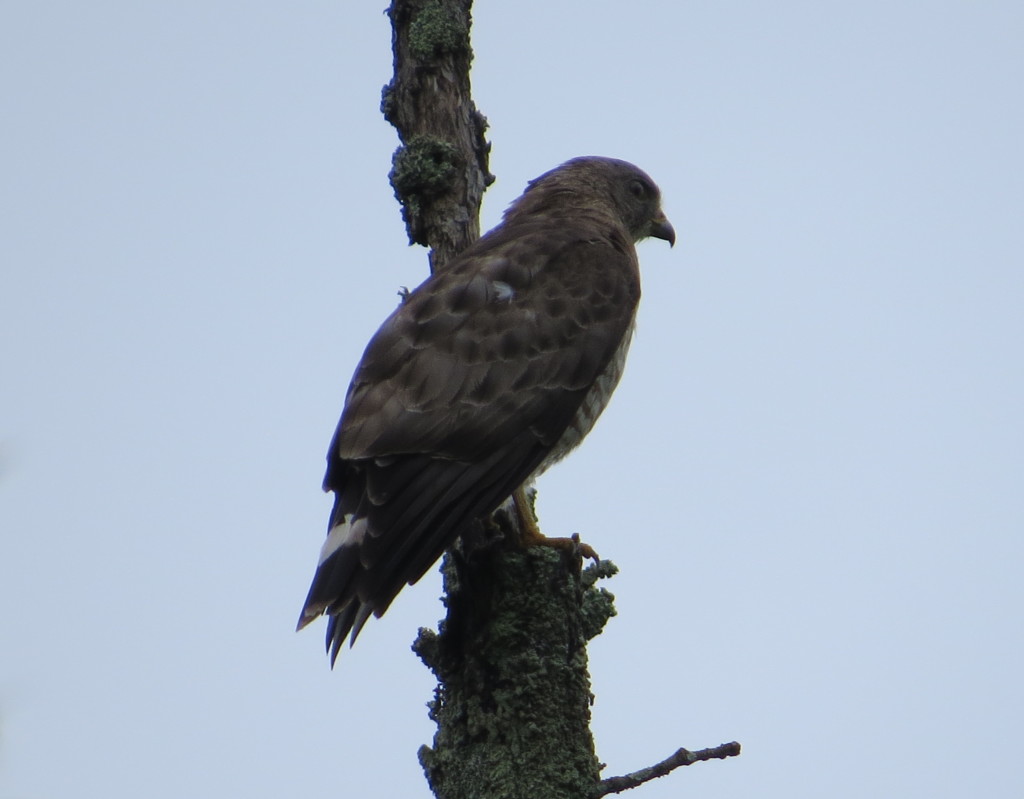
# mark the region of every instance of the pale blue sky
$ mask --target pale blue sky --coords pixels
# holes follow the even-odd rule
[[[641,789],[643,798],[1021,796],[1024,520],[1024,155],[1024,6],[1011,2],[518,2],[476,8],[474,97],[492,125],[494,184],[483,211],[487,228],[530,179],[573,155],[601,154],[634,160],[660,183],[679,243],[641,245],[645,294],[630,363],[617,396],[585,446],[540,482],[540,517],[549,534],[579,533],[623,570],[610,584],[620,612],[591,648],[598,752],[613,775],[648,765],[675,750],[742,741],[742,758],[690,768]],[[0,799],[337,796],[429,798],[414,752],[433,735],[425,708],[433,682],[408,647],[418,629],[441,616],[436,573],[405,593],[329,672],[320,625],[293,633],[331,505],[319,491],[324,455],[351,372],[368,337],[397,301],[396,290],[426,276],[425,252],[409,248],[386,177],[396,136],[378,114],[380,88],[391,76],[390,34],[382,3],[248,2],[8,2],[0,11],[0,96],[3,102],[0,228]]]

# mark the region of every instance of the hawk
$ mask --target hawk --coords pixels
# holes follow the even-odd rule
[[[579,444],[603,410],[622,373],[640,295],[639,266],[634,243],[649,236],[675,243],[675,232],[662,211],[659,190],[649,176],[629,162],[601,157],[575,158],[533,180],[504,214],[503,222],[408,294],[371,339],[353,376],[338,427],[329,448],[323,489],[335,493],[327,537],[298,624],[299,630],[322,614],[328,615],[327,646],[333,664],[347,636],[352,644],[370,615],[382,616],[405,584],[414,584],[461,534],[512,497],[525,519],[523,487]],[[558,541],[537,536],[527,543]]]

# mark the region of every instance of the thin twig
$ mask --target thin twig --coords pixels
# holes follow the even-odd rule
[[[656,778],[664,776],[680,766],[687,766],[700,761],[725,758],[740,755],[741,747],[738,742],[730,742],[719,746],[694,752],[681,748],[668,758],[654,765],[623,776],[612,777],[602,780],[591,795],[590,799],[598,799],[608,794],[617,793],[633,788]]]

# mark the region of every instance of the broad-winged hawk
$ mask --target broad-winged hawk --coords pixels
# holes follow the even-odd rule
[[[373,336],[351,381],[342,415],[328,453],[324,489],[336,494],[327,537],[298,625],[300,629],[322,614],[328,614],[327,644],[333,663],[346,636],[354,640],[371,613],[381,617],[404,585],[416,582],[456,538],[575,447],[592,428],[621,375],[640,295],[639,267],[634,243],[650,235],[674,243],[675,233],[661,210],[659,189],[645,173],[625,161],[596,157],[576,158],[535,179],[505,213],[502,223],[410,293]]]

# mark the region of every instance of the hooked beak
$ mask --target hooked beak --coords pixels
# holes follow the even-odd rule
[[[674,246],[676,235],[673,227],[665,216],[663,212],[659,211],[658,215],[652,220],[649,233],[650,236],[664,240],[668,242],[670,246]]]

